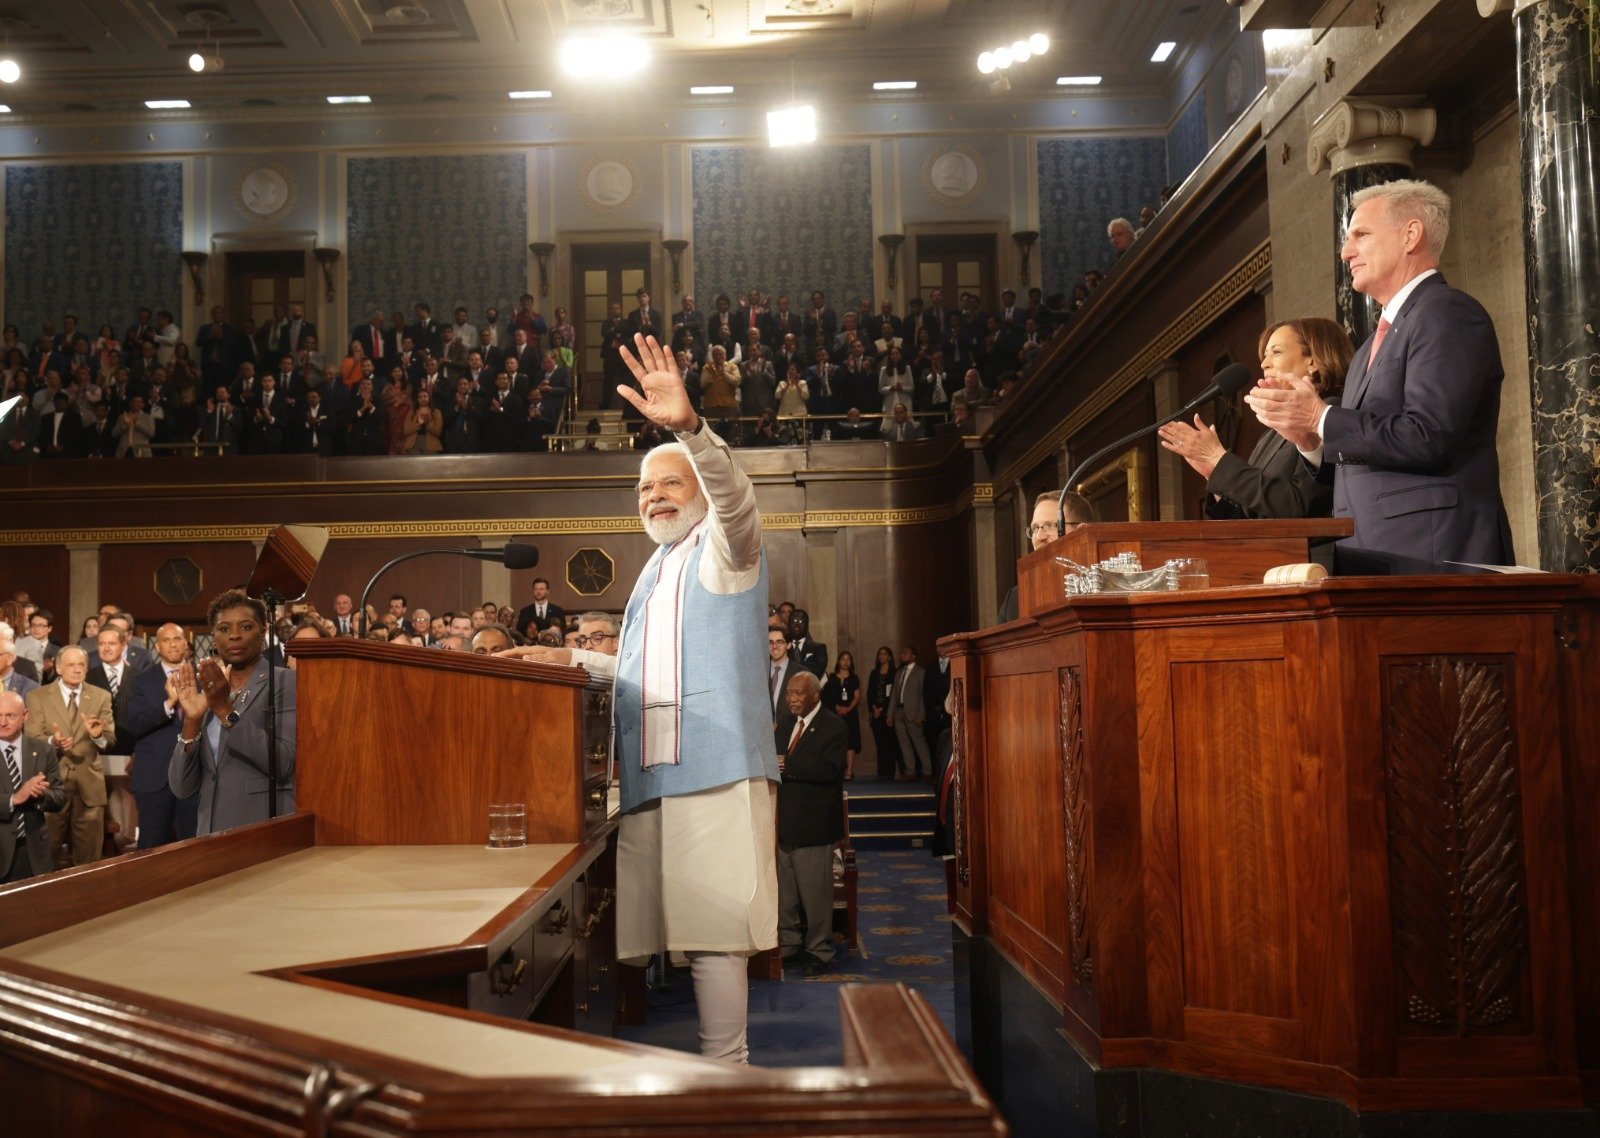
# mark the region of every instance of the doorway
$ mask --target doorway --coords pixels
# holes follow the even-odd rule
[[[286,311],[290,304],[306,302],[305,253],[293,250],[277,252],[229,252],[226,261],[227,283],[225,292],[228,302],[228,319],[239,326],[246,318],[253,319],[258,329],[272,322],[275,306],[282,305]]]
[[[916,237],[915,256],[917,294],[925,306],[929,304],[933,290],[941,290],[943,306],[950,309],[958,309],[960,295],[965,292],[977,294],[980,310],[992,311],[999,300],[995,292],[996,272],[996,237],[992,234],[956,234]]]
[[[574,244],[571,251],[573,276],[570,294],[574,300],[572,316],[577,338],[575,350],[579,374],[573,378],[578,387],[578,406],[588,411],[601,407],[609,390],[605,383],[601,351],[602,341],[601,330],[612,303],[620,303],[625,316],[636,306],[634,295],[640,287],[652,293],[652,309],[660,310],[650,282],[651,248],[648,242],[613,243]]]

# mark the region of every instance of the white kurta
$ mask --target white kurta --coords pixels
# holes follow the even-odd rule
[[[618,891],[617,955],[622,962],[639,962],[660,951],[705,951],[748,955],[777,946],[777,894],[775,852],[775,785],[758,777],[692,794],[659,798],[621,819],[617,861]],[[703,426],[696,434],[678,438],[687,448],[710,509],[703,528],[706,548],[699,562],[699,583],[712,593],[729,594],[752,588],[760,573],[761,528],[754,490],[721,438]],[[573,650],[573,663],[586,668],[592,676],[615,680],[616,657],[585,650]],[[654,677],[646,672],[646,704],[655,703]]]

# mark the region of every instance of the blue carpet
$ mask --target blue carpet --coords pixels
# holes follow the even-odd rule
[[[752,1063],[768,1067],[835,1066],[842,1064],[837,984],[845,982],[900,981],[919,991],[953,1035],[955,1024],[950,928],[946,907],[944,863],[921,850],[857,850],[859,946],[840,946],[828,973],[808,979],[798,970],[786,971],[784,981],[751,981],[749,1035]],[[666,988],[649,994],[649,1024],[618,1029],[619,1038],[677,1050],[698,1052],[697,1022],[691,981],[687,970],[668,970]]]

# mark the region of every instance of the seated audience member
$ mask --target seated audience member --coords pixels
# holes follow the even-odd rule
[[[843,440],[880,438],[880,423],[876,417],[869,419],[865,418],[859,408],[852,406],[847,411],[842,419],[833,422],[830,429],[833,438]]]
[[[181,799],[199,793],[197,834],[204,835],[268,818],[269,765],[266,734],[268,660],[264,653],[266,634],[265,608],[237,588],[220,594],[209,606],[207,621],[216,655],[194,665],[182,663],[175,686],[184,719],[169,764],[168,777],[172,792]],[[278,808],[281,815],[294,811],[296,746],[295,673],[280,667],[275,674]]]
[[[461,637],[464,641],[469,639],[474,629],[474,623],[471,613],[464,611],[446,613],[447,623],[447,634]]]
[[[822,975],[831,964],[835,952],[832,935],[833,901],[833,845],[844,836],[843,782],[847,766],[848,734],[844,721],[821,705],[819,680],[809,672],[801,672],[789,678],[785,692],[786,709],[773,730],[782,775],[777,804],[777,868],[779,899],[779,946],[785,961],[803,967],[806,976]]]
[[[486,623],[479,627],[470,640],[470,651],[475,654],[492,655],[509,649],[515,646],[513,635],[508,628],[496,623]]]
[[[438,648],[443,651],[466,652],[470,651],[468,637],[456,634],[449,634],[439,639]]]
[[[562,648],[564,636],[561,631],[553,627],[546,629],[539,633],[535,643],[540,647],[555,648]]]
[[[1332,508],[1332,486],[1323,483],[1286,438],[1271,429],[1265,429],[1247,461],[1226,450],[1213,427],[1205,424],[1197,413],[1193,426],[1180,422],[1169,423],[1158,430],[1163,447],[1180,455],[1206,482],[1205,514],[1217,518],[1282,518],[1330,516]],[[1347,332],[1335,322],[1321,318],[1304,318],[1280,322],[1263,331],[1258,347],[1263,377],[1274,382],[1305,376],[1328,403],[1336,403],[1354,351]]]
[[[24,733],[30,710],[23,698],[11,690],[0,691],[0,772],[6,792],[0,794],[0,884],[7,884],[50,872],[55,868],[53,846],[49,835],[52,828],[47,819],[65,808],[67,797],[56,749],[33,733]]]
[[[897,403],[893,408],[891,422],[884,437],[890,442],[909,442],[921,440],[924,436],[923,428],[914,420],[910,418],[908,410],[904,403]]]
[[[312,615],[302,615],[293,622],[286,638],[290,640],[331,638],[336,635],[333,625]],[[287,666],[293,670],[297,670],[297,661],[295,656],[287,655]]]
[[[564,635],[563,640],[563,647],[570,649],[577,648],[582,646],[579,642],[580,634],[576,628],[568,630]]]
[[[606,655],[617,656],[620,636],[620,622],[610,614],[598,611],[590,611],[579,616],[576,631],[578,639],[575,646]]]
[[[1118,217],[1109,222],[1107,228],[1107,236],[1115,256],[1120,257],[1132,244],[1136,236],[1134,228],[1130,222],[1125,218]]]
[[[1057,507],[1059,492],[1051,490],[1037,494],[1027,534],[1031,550],[1038,551],[1057,539],[1057,522],[1062,516]],[[1068,492],[1064,502],[1066,533],[1094,520],[1092,505],[1078,492]],[[1018,619],[1018,604],[1017,589],[1014,584],[1000,604],[997,622],[1002,623]]]

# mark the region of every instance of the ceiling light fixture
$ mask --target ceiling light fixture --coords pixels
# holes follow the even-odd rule
[[[992,75],[997,71],[1004,72],[1014,65],[1025,63],[1035,57],[1043,55],[1050,49],[1050,38],[1040,31],[1028,36],[1019,38],[1008,44],[1001,45],[981,52],[977,58],[977,67],[981,74]],[[1001,85],[996,82],[993,86],[998,90],[1009,90],[1009,83]]]
[[[791,101],[789,105],[768,112],[769,144],[772,148],[811,144],[817,139],[816,112],[813,104],[799,104],[795,84],[795,61],[790,57]]]
[[[735,88],[730,85],[710,85],[706,86],[690,86],[690,95],[721,95],[734,93]]]
[[[1162,41],[1155,50],[1151,58],[1151,62],[1158,63],[1165,62],[1173,53],[1177,45],[1175,41]]]
[[[8,114],[12,113],[12,108],[8,105],[0,104],[0,114]]]
[[[889,91],[916,90],[918,85],[916,81],[878,81],[873,83],[873,90],[878,91]]]
[[[515,100],[542,99],[547,99],[553,97],[553,92],[546,90],[526,90],[522,91],[514,91],[508,92],[508,97]]]
[[[346,95],[342,96],[328,96],[325,100],[331,105],[362,104],[372,103],[371,97],[368,95]]]
[[[21,69],[16,60],[8,56],[0,60],[0,83],[15,84],[21,78]]]
[[[148,109],[156,110],[189,109],[192,103],[185,99],[156,99],[154,100],[146,100],[144,104]]]
[[[233,22],[225,10],[213,7],[199,7],[184,13],[184,20],[191,26],[201,28],[201,45],[187,57],[188,70],[196,74],[221,71],[224,65],[220,52],[220,43],[216,31],[218,26]],[[208,37],[211,41],[210,51],[205,50]]]
[[[576,78],[591,80],[611,80],[629,78],[643,72],[649,64],[651,54],[649,46],[641,36],[606,31],[597,35],[570,36],[563,44],[560,53],[560,63],[566,73]]]
[[[1057,78],[1056,82],[1058,86],[1090,86],[1102,84],[1102,76],[1095,75],[1093,76],[1062,76]]]

